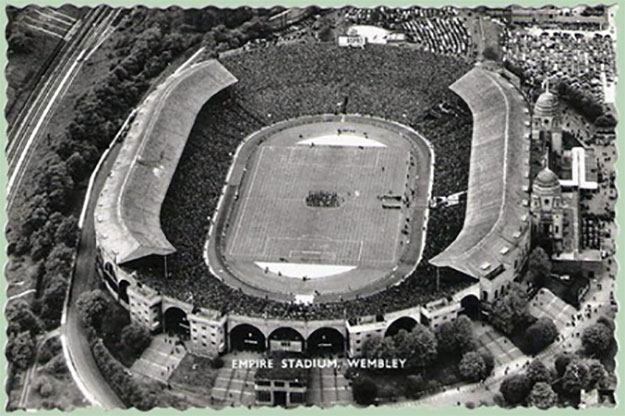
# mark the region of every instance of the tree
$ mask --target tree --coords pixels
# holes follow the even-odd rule
[[[589,356],[600,358],[604,356],[609,351],[613,337],[612,331],[607,326],[602,323],[596,323],[585,328],[582,335],[582,344],[585,351]]]
[[[562,377],[567,367],[572,360],[572,356],[568,353],[566,352],[562,352],[557,355],[554,363],[556,371],[558,377]]]
[[[444,353],[452,353],[457,351],[458,347],[454,325],[451,321],[445,321],[438,327],[435,333],[439,352]]]
[[[551,379],[551,375],[549,371],[542,361],[538,359],[534,359],[529,365],[527,369],[526,374],[530,381],[532,385],[540,382],[544,382],[549,383]]]
[[[8,305],[5,311],[5,316],[8,322],[7,331],[7,336],[16,335],[25,331],[29,331],[33,336],[42,332],[43,326],[41,320],[33,312],[30,305],[24,299],[18,299]]]
[[[42,227],[46,222],[50,214],[50,201],[48,195],[44,193],[39,193],[28,199],[22,213],[21,220],[22,225],[21,228],[22,234],[29,238],[34,231]]]
[[[510,287],[510,289],[504,296],[497,299],[493,305],[491,316],[492,324],[509,336],[517,325],[526,318],[526,309],[529,301],[527,293],[523,286],[514,283]]]
[[[401,347],[402,353],[401,358],[407,358],[407,366],[411,368],[422,368],[430,364],[437,357],[437,346],[436,339],[432,331],[428,328],[420,324],[417,324],[408,335],[407,343],[408,347]]]
[[[526,375],[522,374],[513,374],[515,375],[508,376],[502,383],[500,387],[500,391],[507,403],[511,405],[517,405],[524,401],[527,397],[532,387],[530,381]]]
[[[150,344],[152,340],[149,332],[146,328],[135,323],[131,323],[125,327],[122,331],[121,339],[128,350],[132,352],[133,355],[139,357]]]
[[[473,326],[470,318],[464,315],[460,315],[453,321],[453,325],[455,333],[457,345],[461,352],[464,352],[474,350],[476,347],[473,331]]]
[[[66,161],[68,171],[72,178],[75,182],[79,182],[85,178],[87,165],[83,157],[78,151],[73,152]]]
[[[102,291],[98,289],[89,292],[82,293],[78,300],[77,305],[83,324],[87,327],[93,328],[97,331],[100,331],[102,320],[108,310],[109,302]]]
[[[494,358],[491,352],[487,350],[481,351],[481,355],[485,365],[485,368],[484,377],[488,377],[492,372],[494,368],[495,365]]]
[[[466,380],[475,382],[483,379],[486,375],[486,365],[481,355],[474,351],[470,351],[464,354],[458,366],[459,371],[461,376]]]
[[[410,375],[406,378],[405,391],[406,396],[412,398],[418,398],[425,387],[425,383],[422,376],[419,374],[415,375]]]
[[[66,280],[59,276],[53,276],[48,283],[43,293],[41,309],[41,315],[43,318],[46,329],[52,329],[59,326],[68,286],[68,285]]]
[[[364,405],[369,405],[375,402],[375,401],[378,396],[378,388],[376,384],[373,380],[368,377],[364,376],[359,376],[354,380],[353,385],[352,391],[354,400],[359,404]]]
[[[602,385],[607,378],[607,372],[605,368],[601,362],[595,359],[592,359],[587,362],[588,373],[587,384],[585,387],[586,390],[591,390],[598,387]]]
[[[22,369],[28,368],[34,359],[35,349],[35,344],[31,333],[27,331],[23,331],[15,336],[9,338],[5,352],[7,360],[13,363],[17,368]]]
[[[362,352],[363,356],[368,358],[372,358],[376,357],[377,351],[378,351],[383,340],[383,337],[373,337],[365,340],[362,347]]]
[[[588,370],[585,364],[581,360],[576,360],[569,363],[562,377],[561,383],[563,391],[568,394],[579,394],[582,389],[588,384]]]
[[[546,277],[550,276],[552,269],[552,264],[548,255],[542,247],[539,246],[534,248],[530,254],[528,260],[528,281],[534,285],[542,286]]]
[[[558,334],[557,328],[553,320],[547,317],[540,317],[535,323],[528,327],[525,333],[525,336],[530,353],[535,354],[541,351],[553,342],[557,338]]]
[[[74,255],[74,250],[69,248],[64,244],[58,244],[50,251],[45,262],[45,270],[48,275],[61,276],[69,277]]]
[[[61,223],[56,230],[55,235],[55,241],[59,244],[64,244],[68,247],[73,248],[76,246],[78,235],[78,222],[74,216],[70,214],[70,216],[65,217]]]
[[[558,397],[549,384],[545,382],[537,382],[533,387],[529,395],[529,403],[534,406],[540,409],[544,410],[554,406],[557,404]]]

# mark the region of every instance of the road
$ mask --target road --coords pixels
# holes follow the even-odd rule
[[[85,61],[102,43],[110,34],[114,28],[112,24],[120,13],[120,9],[96,8],[83,19],[81,24],[71,35],[37,85],[27,102],[21,110],[7,132],[8,139],[7,154],[8,164],[7,201],[7,210],[10,210],[17,194],[24,175],[28,170],[37,143],[45,134],[49,122]]]
[[[106,409],[119,408],[124,408],[125,406],[101,374],[94,359],[87,339],[87,335],[82,325],[76,305],[77,300],[81,294],[98,286],[98,280],[96,276],[94,261],[96,254],[96,250],[94,226],[94,212],[98,197],[116,158],[120,145],[116,144],[112,148],[95,177],[92,190],[86,197],[86,206],[83,226],[81,230],[80,241],[77,253],[74,274],[71,285],[61,330],[62,341],[67,352],[66,356],[73,377],[81,391],[92,404],[100,406]]]
[[[129,115],[95,169],[85,196],[85,200],[79,221],[80,239],[76,256],[74,272],[70,283],[70,287],[64,308],[61,329],[61,340],[69,369],[78,387],[90,403],[107,409],[124,408],[126,407],[101,374],[92,354],[76,305],[77,301],[81,294],[97,287],[99,280],[95,271],[96,246],[94,224],[94,213],[97,201],[107,178],[114,164],[121,147],[122,139],[129,125],[133,120],[136,113],[136,108]],[[185,62],[182,67],[188,66],[200,55],[201,49]]]

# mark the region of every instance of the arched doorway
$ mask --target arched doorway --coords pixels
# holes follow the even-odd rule
[[[336,328],[324,327],[316,330],[307,338],[307,347],[308,351],[311,355],[332,354],[336,354],[343,353],[345,348],[345,338]]]
[[[130,284],[129,282],[125,280],[121,280],[118,286],[118,293],[119,299],[128,304],[129,300],[128,296],[127,289]]]
[[[384,336],[393,336],[398,333],[402,329],[411,332],[418,322],[414,318],[410,317],[402,317],[397,319],[393,322],[391,324],[387,329]]]
[[[167,309],[164,314],[164,328],[165,332],[178,334],[188,339],[190,332],[190,328],[186,312],[178,307],[172,306]]]
[[[304,349],[304,337],[295,329],[288,327],[282,327],[273,331],[269,336],[269,347],[270,351],[298,352],[302,352]]]
[[[480,302],[477,296],[471,294],[463,297],[461,301],[462,313],[474,320],[479,318],[481,307]]]
[[[256,351],[261,352],[266,349],[266,339],[263,333],[255,326],[247,324],[239,324],[230,330],[230,349],[233,351]]]

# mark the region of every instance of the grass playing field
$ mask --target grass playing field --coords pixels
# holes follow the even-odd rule
[[[404,210],[383,208],[381,198],[385,194],[405,195],[407,187],[407,175],[411,154],[394,147],[344,147],[297,144],[286,144],[280,145],[261,145],[254,156],[243,191],[238,202],[240,206],[227,252],[233,257],[259,261],[284,261],[306,263],[377,266],[395,262],[397,256]],[[342,203],[337,207],[309,207],[305,201],[307,195],[313,191],[336,192]]]
[[[299,296],[351,297],[376,292],[401,279],[414,268],[421,256],[427,201],[430,190],[432,158],[426,142],[417,134],[400,125],[369,117],[324,115],[307,117],[276,124],[249,137],[237,152],[229,173],[222,200],[213,220],[214,228],[209,237],[206,254],[213,271],[228,283],[257,294],[287,301]],[[318,202],[324,195],[333,201],[327,205]]]

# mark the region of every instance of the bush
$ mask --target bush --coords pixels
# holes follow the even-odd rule
[[[370,405],[374,403],[378,396],[378,388],[376,383],[371,379],[365,376],[359,376],[354,380],[352,388],[353,397],[356,402],[361,405]]]

